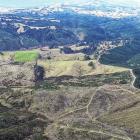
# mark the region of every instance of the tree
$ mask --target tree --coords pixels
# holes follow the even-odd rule
[[[1,54],[3,57],[4,53],[2,52],[0,52],[0,56]]]
[[[0,57],[1,55],[0,59],[1,57],[3,61],[4,57],[4,53],[2,52],[0,52]]]
[[[90,60],[91,60],[90,56],[89,55],[85,55],[84,58],[85,61]]]
[[[96,66],[95,65],[92,61],[88,63],[88,67],[89,65],[92,69],[96,69]]]
[[[45,72],[44,68],[41,66],[36,65],[34,69],[35,82],[42,81],[44,80]]]
[[[47,59],[50,60],[51,60],[51,56],[47,56]]]
[[[61,54],[63,52],[65,54],[71,54],[75,52],[70,48],[68,47],[63,47],[65,48],[61,48]]]

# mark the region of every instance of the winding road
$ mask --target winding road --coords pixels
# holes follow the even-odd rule
[[[133,81],[132,79],[131,85],[133,88],[137,88],[135,86],[136,77],[137,78],[133,72],[133,69],[129,69],[130,73],[130,76],[131,74]],[[102,55],[106,52],[111,49],[106,49],[106,51],[104,52],[105,51],[100,51],[97,58],[96,57],[97,64],[100,64],[100,60]]]
[[[131,69],[129,70],[131,75],[133,79],[131,83],[131,86],[134,88],[136,88],[134,84],[135,84],[135,82],[136,78],[137,78],[133,72],[133,69]]]

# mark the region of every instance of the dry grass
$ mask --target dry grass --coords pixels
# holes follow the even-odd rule
[[[16,54],[18,56],[16,60],[17,62],[17,60],[21,62],[30,60],[30,61],[34,60],[35,57],[37,53],[46,58],[38,61],[39,65],[41,65],[45,68],[46,72],[46,77],[59,76],[66,75],[79,76],[88,75],[107,74],[119,72],[127,71],[128,69],[122,67],[118,67],[106,65],[103,65],[99,64],[94,60],[84,61],[84,57],[85,55],[81,53],[73,54],[66,54],[60,53],[60,49],[49,49],[46,51],[40,51],[39,49],[35,49],[37,50],[27,51],[24,53],[26,51],[21,52],[5,52],[1,59],[6,61]],[[95,69],[91,68],[93,67],[88,66],[89,62],[91,62],[92,61],[95,65]],[[47,58],[48,56],[51,57],[51,60],[48,60]],[[32,53],[33,51],[33,57],[31,57],[30,53]],[[30,58],[28,58],[29,56],[27,55],[30,55]]]
[[[105,115],[104,118],[103,116],[101,120],[104,122],[106,122],[110,124],[123,127],[128,128],[134,130],[134,131],[136,134],[140,133],[140,108],[136,107],[137,108],[132,108],[124,111],[122,112],[118,112],[113,114]]]
[[[82,73],[81,72],[81,76],[84,75],[92,75],[103,74],[107,74],[126,71],[128,70],[126,68],[110,66],[106,65],[96,65],[96,67],[94,70],[92,67],[88,66],[88,63],[92,61],[80,61],[77,60],[73,61],[75,60],[66,61],[62,60],[58,61],[54,60],[48,60],[42,61],[43,60],[39,61],[39,64],[45,67],[46,71],[46,73],[47,77],[56,76],[68,75],[77,76],[79,75],[79,69],[81,69]],[[95,61],[92,62],[95,63]]]

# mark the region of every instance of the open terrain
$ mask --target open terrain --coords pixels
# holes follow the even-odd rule
[[[0,105],[1,121],[0,138],[5,140],[16,139],[32,139],[36,140],[41,139],[48,140],[56,140],[60,139],[65,140],[65,139],[70,140],[72,138],[76,140],[87,139],[91,140],[95,139],[100,140],[100,139],[113,140],[111,139],[120,140],[137,140],[140,138],[139,115],[139,102],[140,104],[139,90],[135,89],[130,86],[132,78],[129,72],[127,73],[120,73],[105,75],[87,76],[79,78],[73,77],[67,77],[49,78],[42,82],[34,88],[34,86],[26,88],[23,85],[22,87],[16,86],[7,89],[1,88],[0,96],[0,100],[1,106]],[[123,77],[125,81],[124,83]]]
[[[85,55],[80,53],[76,54],[68,54],[60,53],[60,49],[51,49],[44,51],[38,50],[11,52],[5,52],[1,58],[1,61],[6,62],[10,62],[11,64],[1,65],[0,109],[1,119],[0,139],[5,140],[10,140],[12,139],[17,140],[21,139],[38,140],[71,140],[71,138],[75,140],[87,139],[90,140],[136,140],[140,139],[139,108],[140,99],[139,94],[139,90],[132,86],[133,76],[127,68],[105,65],[101,64],[91,55],[89,60],[85,59]],[[44,80],[36,83],[34,80],[34,73],[33,68],[37,64],[39,66],[43,67],[45,71],[45,75]],[[27,54],[29,56],[28,60],[24,58]],[[17,59],[16,55],[21,57]],[[95,65],[89,65],[90,62]],[[5,69],[5,75],[2,69]],[[37,54],[39,57],[36,59]]]
[[[38,52],[34,51],[20,51],[22,52],[18,51],[16,53],[15,51],[14,57],[14,61],[17,62],[24,62],[35,61],[38,57],[39,56]]]
[[[139,29],[140,17],[139,19],[140,12],[139,8],[126,5],[115,5],[104,0],[92,1],[91,0],[83,5],[80,3],[77,5],[62,4],[58,5],[50,5],[46,7],[21,9],[0,8],[0,140],[140,140],[140,49],[139,45],[140,27]]]
[[[78,76],[91,75],[104,74],[108,74],[112,73],[128,71],[128,69],[126,68],[114,66],[104,65],[100,64],[97,60],[92,57],[94,56],[88,56],[90,58],[86,59],[85,57],[87,56],[85,55],[81,53],[72,54],[68,54],[60,53],[60,49],[49,49],[45,51],[42,51],[38,49],[30,51],[32,50],[10,52],[6,52],[1,56],[0,60],[2,61],[6,61],[10,60],[14,62],[12,63],[25,63],[27,62],[35,64],[37,59],[38,65],[44,67],[46,75],[46,77],[56,77],[65,75],[72,76]],[[91,66],[90,64],[91,62]]]

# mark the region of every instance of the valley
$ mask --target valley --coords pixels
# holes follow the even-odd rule
[[[85,57],[85,54],[80,53],[74,54],[64,54],[58,49],[51,49],[47,48],[47,50],[38,49],[32,50],[9,52],[2,52],[1,61],[10,63],[1,65],[0,71],[1,81],[0,107],[1,120],[0,138],[5,140],[12,139],[16,139],[51,140],[60,139],[64,140],[66,139],[70,140],[72,138],[76,140],[79,139],[103,139],[110,140],[114,139],[119,140],[135,140],[139,139],[139,125],[135,122],[139,122],[139,113],[138,108],[140,100],[139,95],[139,89],[134,88],[133,84],[133,76],[129,69],[121,67],[112,66],[100,64],[98,60],[91,56]],[[34,68],[36,64],[44,68],[45,73],[43,81],[35,81]],[[127,121],[126,117],[129,112],[132,112]],[[112,116],[117,114],[117,118]],[[131,121],[132,125],[128,125]],[[88,64],[92,61],[91,65]]]
[[[21,8],[0,8],[0,140],[140,140],[140,72],[139,66],[140,52],[139,43],[140,27],[139,8],[125,5],[115,5],[110,1],[99,0],[97,1],[87,1],[86,3],[74,4],[65,4],[48,5],[43,7]]]

